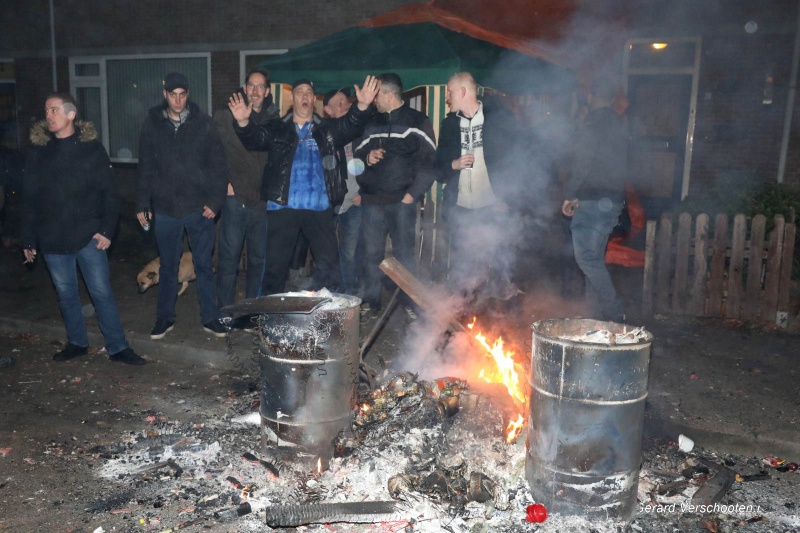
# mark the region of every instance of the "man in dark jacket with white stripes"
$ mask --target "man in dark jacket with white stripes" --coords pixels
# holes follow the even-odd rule
[[[201,318],[204,330],[217,337],[226,337],[227,329],[219,319],[215,295],[215,283],[212,268],[212,255],[215,237],[214,220],[222,208],[226,193],[226,157],[219,133],[211,118],[189,99],[189,82],[183,74],[171,73],[165,77],[163,90],[164,102],[150,110],[141,131],[139,150],[139,186],[136,217],[144,228],[154,214],[154,229],[160,257],[159,281],[156,322],[151,334],[151,339],[161,339],[173,328],[176,318],[175,306],[178,292],[178,272],[184,232],[188,235],[196,275]]]
[[[357,177],[362,201],[362,221],[366,258],[362,311],[374,313],[381,308],[382,276],[378,266],[384,257],[387,235],[392,236],[392,254],[410,271],[416,271],[413,257],[416,216],[416,204],[434,182],[435,135],[430,120],[422,113],[410,107],[402,98],[402,81],[396,73],[385,73],[380,76],[381,88],[375,102],[378,112],[367,127],[363,139],[357,143],[354,155],[366,162],[366,172]],[[403,305],[411,320],[417,317],[413,304],[403,295]]]

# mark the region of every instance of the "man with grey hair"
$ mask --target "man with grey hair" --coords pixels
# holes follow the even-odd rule
[[[622,304],[616,292],[605,262],[605,252],[609,235],[617,223],[623,208],[627,175],[627,164],[629,135],[624,120],[611,106],[615,97],[619,92],[619,85],[606,76],[599,76],[592,83],[588,97],[589,113],[583,126],[578,132],[570,178],[567,184],[566,197],[562,204],[562,211],[565,216],[573,218],[570,225],[575,258],[586,279],[587,300],[595,315],[604,320],[623,322],[625,317]]]
[[[92,123],[77,120],[77,103],[71,95],[57,92],[48,97],[45,104],[45,120],[33,124],[30,134],[32,146],[28,156],[24,186],[24,209],[22,229],[22,245],[26,263],[33,263],[38,251],[42,252],[58,296],[58,302],[67,333],[67,346],[52,357],[56,361],[66,361],[88,353],[88,337],[85,317],[79,294],[78,268],[91,297],[110,360],[132,365],[142,365],[147,362],[129,347],[112,290],[107,255],[118,218],[119,202],[111,173],[109,158]]]
[[[439,180],[446,184],[443,193],[443,206],[450,234],[450,270],[448,274],[448,286],[468,298],[484,296],[511,297],[513,289],[510,279],[510,248],[517,235],[508,229],[511,213],[508,206],[518,202],[516,186],[524,182],[530,158],[521,125],[511,113],[497,105],[491,106],[478,99],[478,84],[469,72],[460,72],[453,75],[447,83],[446,99],[450,112],[441,123],[440,136],[435,162]]]

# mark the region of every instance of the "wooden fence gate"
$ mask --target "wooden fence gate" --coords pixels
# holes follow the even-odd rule
[[[665,213],[660,220],[647,222],[643,294],[643,314],[649,318],[654,313],[668,313],[762,321],[773,321],[785,328],[788,321],[790,284],[796,231],[794,223],[786,223],[782,214],[774,217],[774,227],[765,238],[766,216],[756,214],[748,229],[746,218],[742,213],[734,216],[732,230],[727,215],[717,215],[710,229],[708,214],[699,214],[694,222],[689,213],[679,215],[677,229],[673,231],[672,215]]]

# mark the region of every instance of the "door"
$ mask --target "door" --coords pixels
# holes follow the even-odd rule
[[[692,75],[666,74],[662,75],[631,75],[628,79],[628,98],[630,106],[627,111],[631,140],[630,163],[630,179],[638,194],[656,204],[668,205],[673,201],[680,201],[682,188],[692,79]]]

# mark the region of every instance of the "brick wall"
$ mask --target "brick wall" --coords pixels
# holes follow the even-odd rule
[[[792,36],[746,36],[741,38],[722,37],[704,38],[697,106],[697,121],[692,162],[690,195],[732,176],[749,177],[762,180],[777,177],[782,131],[788,91],[793,41]],[[799,186],[800,154],[800,132],[793,135],[787,161],[786,181]],[[771,105],[763,102],[767,75],[773,76],[773,95]],[[800,128],[800,102],[796,102],[793,128],[796,133]]]

